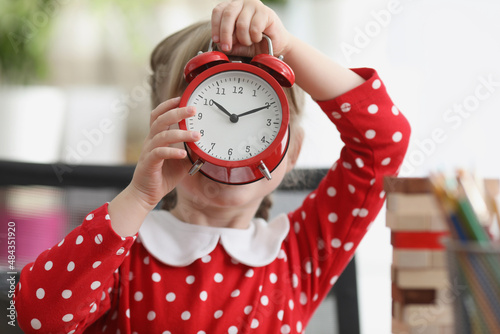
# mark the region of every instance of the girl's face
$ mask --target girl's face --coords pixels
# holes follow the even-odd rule
[[[282,181],[284,176],[291,166],[287,154],[280,165],[273,171],[271,180],[263,179],[249,184],[241,185],[229,185],[216,182],[206,177],[199,172],[191,176],[187,175],[176,187],[177,191],[178,200],[176,209],[184,211],[181,214],[183,220],[188,220],[190,215],[189,211],[192,210],[209,214],[211,213],[222,212],[226,215],[239,215],[252,218],[264,197],[276,189]],[[231,226],[234,227],[246,228],[246,226]]]

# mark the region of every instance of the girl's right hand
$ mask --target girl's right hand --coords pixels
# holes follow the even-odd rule
[[[146,208],[152,210],[167,193],[174,189],[180,180],[187,174],[191,164],[186,157],[187,153],[184,149],[183,142],[194,142],[200,140],[200,134],[195,131],[180,130],[177,125],[179,121],[195,115],[195,107],[179,107],[180,98],[173,98],[162,103],[152,111],[150,121],[150,131],[145,141],[129,189],[134,193],[134,197],[138,198]]]

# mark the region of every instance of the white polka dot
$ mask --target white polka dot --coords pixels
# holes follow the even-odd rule
[[[108,214],[105,215],[105,220],[110,220],[110,215]]]
[[[121,247],[117,250],[116,255],[122,255],[125,251],[124,247]]]
[[[134,295],[135,302],[136,301],[141,301],[143,298],[143,293],[141,291],[137,291]]]
[[[360,158],[359,157],[355,159],[355,162],[358,168],[363,168],[364,166],[364,161]]]
[[[401,141],[403,136],[401,132],[398,131],[393,134],[392,139],[395,142],[399,142]]]
[[[296,234],[300,232],[300,223],[296,222],[294,224],[294,231]]]
[[[269,302],[269,298],[265,295],[263,295],[260,300],[262,305],[267,306]]]
[[[291,298],[289,301],[289,307],[292,311],[294,308],[294,302]]]
[[[83,241],[83,236],[79,235],[76,239],[76,244],[78,245],[82,243]]]
[[[354,139],[352,140],[358,143],[361,143],[361,140],[359,138],[355,137],[351,138]]]
[[[385,191],[381,191],[379,195],[380,198],[384,198],[386,194],[386,192]]]
[[[318,278],[320,276],[322,271],[321,272],[321,268],[317,267],[319,268],[316,268],[316,273],[315,273]]]
[[[214,313],[214,318],[217,319],[221,318],[223,314],[223,311],[221,310],[219,310]]]
[[[307,212],[303,211],[301,213],[302,220],[305,220],[306,218],[306,213]]]
[[[310,194],[309,197],[310,199],[314,199],[316,197],[316,193],[314,192]]]
[[[101,234],[97,234],[94,239],[95,243],[97,244],[101,244],[103,242],[103,238]]]
[[[207,291],[202,291],[199,296],[202,301],[206,301],[208,297],[208,295]]]
[[[285,251],[282,249],[281,248],[278,254],[278,258],[281,259],[283,259],[286,263],[287,259],[287,257]]]
[[[230,328],[229,326],[228,333],[229,334],[237,334],[238,332],[238,330],[236,326],[231,326]]]
[[[352,169],[352,165],[349,163],[344,161],[342,164],[344,168],[348,169]]]
[[[338,279],[338,278],[337,274],[336,276],[333,276],[330,280],[330,284],[333,285],[335,284]]]
[[[166,300],[169,302],[173,302],[176,298],[176,297],[175,293],[171,292],[166,295]]]
[[[277,316],[280,321],[281,321],[283,320],[284,312],[285,311],[282,310],[278,311]]]
[[[69,299],[72,295],[72,291],[70,290],[64,290],[62,293],[62,297],[65,299]]]
[[[222,282],[223,280],[223,275],[219,273],[216,273],[214,276],[214,281],[218,283]]]
[[[313,296],[312,301],[314,302],[318,300],[319,296],[317,293]]]
[[[64,239],[58,244],[58,248],[59,247],[64,243],[65,239]]]
[[[299,280],[297,274],[294,273],[292,276],[292,284],[293,288],[297,288],[299,283]]]
[[[334,238],[333,240],[332,238],[331,245],[334,248],[339,248],[341,246],[341,242],[340,239],[336,238]]]
[[[75,268],[75,263],[72,261],[70,261],[67,266],[67,271],[70,272],[74,270]]]
[[[94,214],[90,214],[86,216],[86,220],[89,221],[93,219],[94,218]]]
[[[376,180],[375,178],[370,180],[370,185],[373,186],[375,184]]]
[[[349,184],[348,187],[349,192],[352,194],[354,194],[356,189],[355,188],[353,185]]]
[[[47,271],[51,270],[53,266],[53,262],[51,261],[47,261],[44,267],[46,271]]]
[[[274,284],[277,282],[278,278],[278,277],[275,273],[271,273],[269,278],[271,283]]]
[[[354,243],[352,242],[348,242],[344,244],[344,250],[347,251],[351,250],[353,247]]]
[[[195,281],[195,276],[191,275],[190,275],[186,277],[186,283],[189,284],[193,284]]]
[[[341,111],[344,112],[349,112],[351,109],[351,104],[346,102],[347,103],[343,103],[341,106]]]
[[[253,277],[254,273],[254,270],[253,269],[249,269],[245,274],[246,277]]]
[[[251,323],[251,328],[253,329],[258,328],[259,324],[259,321],[257,319],[253,319]]]
[[[198,334],[206,334],[206,332],[201,330],[196,333]],[[169,333],[170,333],[170,332],[169,331]],[[164,332],[164,334],[165,334],[165,333]]]
[[[355,217],[359,215],[360,209],[358,208],[356,208],[352,210],[352,215]]]
[[[307,296],[305,292],[301,292],[300,297],[300,303],[303,305],[307,304]]]
[[[188,311],[184,311],[181,315],[181,319],[184,320],[189,320],[191,316],[190,312]]]
[[[359,211],[359,217],[366,217],[368,214],[369,213],[367,209],[363,208],[362,207]]]
[[[328,196],[333,197],[335,196],[337,192],[335,188],[333,187],[329,187],[327,190],[327,192]]]
[[[391,160],[391,159],[392,158],[389,157],[385,158],[383,161],[382,159],[381,165],[386,166],[390,164]]]
[[[312,270],[312,263],[309,261],[307,261],[304,266],[306,273],[311,274]]]
[[[156,313],[154,311],[150,311],[149,313],[148,311],[147,318],[150,322],[151,321],[155,319],[156,317]]]
[[[211,257],[210,255],[206,255],[202,257],[201,260],[203,263],[209,263],[211,261]]]
[[[375,104],[373,104],[368,107],[368,111],[370,114],[374,114],[378,112],[378,110],[379,110],[377,105]]]
[[[42,325],[41,326],[41,322],[37,319],[35,318],[31,320],[31,325],[33,329],[38,330],[40,329]]]
[[[71,314],[67,314],[63,316],[62,320],[65,322],[71,322],[69,321],[73,320],[73,315]]]
[[[399,111],[397,107],[395,106],[394,105],[391,109],[392,113],[397,116],[399,113]]]
[[[335,119],[340,119],[342,117],[341,114],[335,111],[331,113],[332,117]]]
[[[338,221],[338,216],[337,214],[332,212],[328,216],[328,221],[332,223],[334,223]]]
[[[318,243],[318,249],[321,250],[325,248],[325,244],[324,240],[320,239],[319,238],[317,245]],[[333,215],[331,218],[334,219]]]
[[[249,315],[251,312],[253,308],[251,305],[249,305],[244,308],[244,313],[247,315]]]
[[[291,329],[289,325],[287,324],[283,325],[281,328],[281,332],[282,334],[286,334],[290,333]]]
[[[149,265],[150,261],[150,260],[149,256],[147,256],[143,259],[143,263],[147,265]]]
[[[235,290],[231,293],[231,297],[232,297],[234,298],[239,296],[240,295],[240,291],[241,290],[237,289]]]
[[[129,281],[132,281],[134,277],[134,276],[133,272],[129,272]]]
[[[94,290],[95,290],[100,287],[101,283],[98,281],[94,281],[91,285],[91,289]]]
[[[377,79],[373,81],[372,86],[373,89],[379,89],[381,86],[381,81],[378,79]]]
[[[129,318],[130,318],[130,309],[127,309],[125,313],[126,317]]]
[[[97,305],[95,302],[91,304],[91,308],[89,312],[92,313],[94,313],[97,309]]]
[[[152,274],[152,280],[155,282],[160,282],[161,278],[161,275],[160,274],[155,272],[155,273]]]
[[[43,299],[45,295],[45,292],[43,288],[39,288],[36,292],[36,297],[39,299]]]
[[[97,261],[95,262],[94,262],[92,266],[94,269],[98,267],[102,262],[101,261]]]
[[[102,291],[101,301],[104,301],[106,298],[106,292],[104,291]]]
[[[372,139],[376,136],[376,132],[372,129],[365,131],[365,137],[368,139]]]

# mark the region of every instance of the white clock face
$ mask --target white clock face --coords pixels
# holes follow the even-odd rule
[[[196,115],[186,120],[187,129],[201,132],[201,139],[195,143],[202,151],[220,160],[235,161],[249,159],[263,152],[275,139],[280,129],[282,121],[282,107],[278,96],[270,84],[258,76],[244,71],[232,70],[219,73],[211,76],[199,84],[189,98],[187,105],[196,106]]]

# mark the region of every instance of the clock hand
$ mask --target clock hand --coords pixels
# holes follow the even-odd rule
[[[211,98],[211,102],[217,106],[218,108],[219,109],[228,116],[230,117],[230,121],[234,123],[238,122],[238,115],[229,113],[223,106],[212,99]]]
[[[269,109],[271,105],[275,103],[276,102],[271,102],[273,103],[268,104],[265,106],[253,109],[238,115],[238,117],[245,116],[259,111],[265,109]]]

